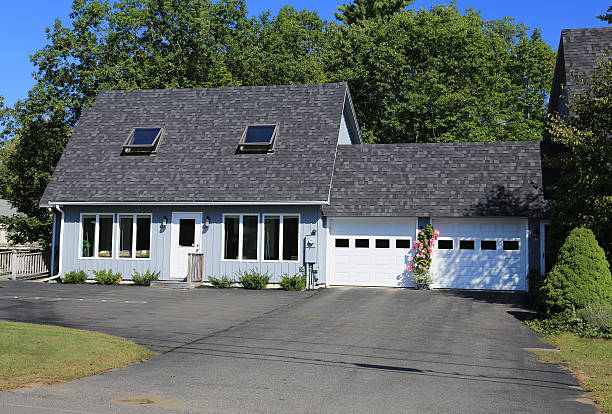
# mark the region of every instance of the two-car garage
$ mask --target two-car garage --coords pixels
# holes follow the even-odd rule
[[[432,256],[433,288],[510,290],[527,290],[527,220],[523,218],[433,218],[430,223],[441,232]],[[328,285],[414,287],[406,268],[409,257],[413,254],[412,243],[417,235],[417,218],[329,218],[329,254]]]

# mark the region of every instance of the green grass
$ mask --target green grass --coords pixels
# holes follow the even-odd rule
[[[569,333],[565,333],[548,337],[544,340],[558,348],[560,352],[536,351],[542,362],[551,363],[567,363],[568,367],[580,381],[585,389],[592,392],[595,402],[601,409],[602,413],[612,413],[612,340],[604,339],[583,338]]]
[[[154,355],[151,351],[126,339],[98,333],[52,326],[0,321],[0,390],[8,390],[32,384],[42,385],[71,380],[100,373],[125,366],[135,362],[142,361]]]

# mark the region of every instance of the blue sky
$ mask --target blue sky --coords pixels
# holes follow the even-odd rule
[[[0,95],[4,96],[6,104],[11,105],[17,100],[27,96],[27,91],[34,85],[31,74],[34,69],[28,57],[46,43],[45,28],[51,26],[57,17],[67,22],[72,0],[29,0],[27,1],[9,1],[3,2],[0,18],[0,56],[4,57],[0,70]],[[594,16],[604,12],[612,4],[611,0],[519,0],[509,1],[487,0],[458,0],[456,3],[461,10],[470,7],[481,11],[484,19],[498,19],[506,16],[510,16],[530,27],[539,27],[546,42],[557,49],[561,29],[566,28],[599,27],[607,25]],[[316,10],[322,18],[331,19],[337,6],[349,0],[246,0],[250,14],[257,14],[269,8],[274,14],[282,5],[289,5],[297,9]],[[433,4],[439,4],[445,1],[417,0],[411,7],[429,7]]]

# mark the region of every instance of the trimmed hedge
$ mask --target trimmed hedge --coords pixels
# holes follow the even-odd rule
[[[612,278],[609,266],[603,250],[599,245],[592,231],[586,228],[574,228],[567,237],[559,251],[555,265],[547,276],[540,290],[541,296],[541,304],[546,315],[548,316],[566,313],[570,314],[593,303],[609,303],[612,299]]]

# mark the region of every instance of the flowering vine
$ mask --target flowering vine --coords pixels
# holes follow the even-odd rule
[[[409,262],[406,269],[410,272],[412,272],[413,279],[419,288],[428,287],[433,281],[430,274],[431,260],[432,262],[431,256],[435,243],[441,233],[430,225],[427,225],[424,229],[420,230],[417,239],[414,244],[415,255],[408,258]]]

